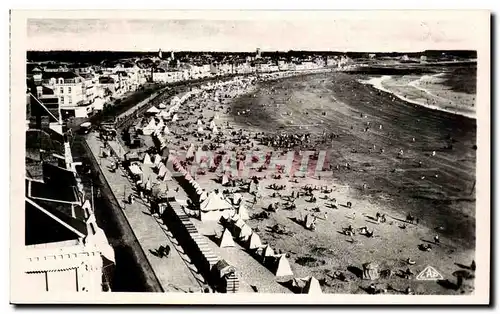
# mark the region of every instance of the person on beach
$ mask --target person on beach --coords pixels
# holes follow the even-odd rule
[[[434,238],[435,245],[436,244],[440,244],[440,240],[438,235],[437,234]]]

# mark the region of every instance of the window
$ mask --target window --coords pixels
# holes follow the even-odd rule
[[[72,88],[70,87],[68,87],[68,93],[71,93],[72,92]]]
[[[59,84],[64,84],[64,79],[63,78],[59,78]]]
[[[60,93],[63,94],[64,94],[64,88],[62,87],[60,87]]]
[[[63,104],[64,104],[64,97],[60,97],[60,103]]]
[[[68,97],[68,104],[72,104],[72,98],[70,97]]]

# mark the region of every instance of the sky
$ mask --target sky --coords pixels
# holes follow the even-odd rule
[[[383,18],[375,15],[359,17],[337,15],[331,18],[326,15],[294,18],[284,15],[284,18],[232,18],[231,14],[226,14],[227,19],[207,19],[193,18],[171,19],[103,18],[57,18],[27,19],[28,50],[98,50],[131,51],[172,51],[190,50],[195,51],[254,51],[258,47],[265,51],[310,50],[353,51],[420,51],[428,49],[476,49],[478,44],[475,40],[477,29],[473,19],[447,18],[435,15],[430,17],[395,14],[388,18]]]

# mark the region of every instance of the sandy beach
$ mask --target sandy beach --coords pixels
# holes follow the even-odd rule
[[[375,262],[381,270],[391,270],[394,274],[389,278],[377,280],[377,284],[392,293],[401,294],[409,287],[418,294],[447,294],[470,293],[474,282],[469,282],[460,290],[450,289],[450,284],[456,281],[455,273],[475,258],[475,192],[474,188],[476,125],[473,119],[413,104],[358,81],[359,77],[344,73],[336,72],[280,79],[253,84],[220,87],[203,92],[182,104],[177,111],[178,122],[167,122],[170,132],[168,145],[172,153],[184,159],[192,142],[196,150],[207,149],[213,152],[246,153],[250,150],[265,152],[283,152],[261,143],[262,135],[284,133],[312,136],[309,144],[294,148],[297,163],[302,157],[301,152],[324,150],[326,154],[324,165],[314,174],[310,171],[300,180],[286,174],[277,179],[275,169],[262,173],[256,171],[238,172],[234,179],[246,181],[254,175],[260,176],[260,197],[255,201],[253,196],[238,187],[221,186],[221,171],[199,173],[190,171],[198,184],[208,192],[216,190],[241,193],[250,217],[268,211],[268,219],[247,219],[247,223],[260,237],[262,242],[287,255],[295,277],[315,276],[319,280],[325,293],[364,293],[368,283],[360,278],[359,273],[364,263]],[[277,291],[269,281],[273,276],[256,266],[254,257],[245,248],[232,259],[225,249],[213,245],[214,250],[242,271],[243,286],[259,286],[261,291]],[[416,275],[431,265],[445,277],[442,282],[407,279],[402,273],[409,268]],[[223,226],[196,221],[196,225],[210,241],[217,241],[215,235],[222,234]],[[287,197],[302,190],[305,186],[316,187],[312,194],[315,199],[312,203],[307,196],[295,199],[296,209],[287,209]],[[349,226],[355,230],[364,227],[373,232],[372,238],[362,235],[346,236],[343,230]],[[316,230],[310,231],[300,222],[308,214],[316,217]],[[278,224],[285,228],[289,235],[271,232],[270,228]],[[335,272],[342,272],[349,280],[343,281],[332,278]],[[387,222],[380,222],[375,219],[377,213],[386,214]],[[405,222],[408,213],[418,218],[418,223]],[[312,160],[305,165],[309,170],[317,168],[316,161]],[[210,132],[212,122],[218,127],[217,136]],[[421,245],[431,243],[432,251],[421,250]],[[236,138],[248,138],[247,144],[237,144]],[[273,184],[284,186],[279,192],[269,187]],[[268,206],[277,203],[277,211],[269,212]],[[284,286],[289,278],[274,278]],[[181,193],[179,202],[186,203],[186,194]],[[143,136],[149,146],[153,145],[148,136]],[[321,193],[321,188],[332,189],[329,193]],[[436,235],[441,239],[439,244],[433,242]],[[170,99],[157,99],[154,103],[165,102]],[[325,140],[325,133],[336,135]],[[404,157],[397,156],[400,150],[404,150]],[[255,277],[246,274],[255,269]]]
[[[329,209],[320,192],[314,192],[318,201],[312,204],[303,199],[297,199],[297,210],[280,209],[263,220],[252,219],[247,222],[259,235],[264,243],[289,254],[289,258],[295,277],[314,276],[322,281],[325,293],[363,293],[363,283],[354,273],[364,263],[373,261],[380,264],[381,269],[405,270],[408,266],[405,260],[411,258],[417,262],[411,268],[418,273],[429,265],[439,270],[445,278],[453,282],[453,274],[459,267],[454,263],[467,264],[474,259],[474,194],[470,194],[475,170],[475,153],[472,146],[475,141],[475,120],[438,112],[381,95],[370,86],[359,84],[351,76],[341,73],[330,73],[303,77],[297,77],[261,83],[242,92],[228,92],[229,96],[218,102],[211,97],[189,101],[190,105],[179,112],[183,125],[169,127],[180,138],[181,134],[198,147],[211,141],[193,138],[187,127],[193,128],[200,116],[204,122],[215,119],[225,138],[231,138],[230,133],[240,129],[249,139],[259,132],[309,132],[318,137],[325,129],[340,135],[330,143],[315,143],[310,149],[328,148],[328,162],[332,164],[350,163],[352,168],[320,172],[320,177],[306,177],[294,184],[287,177],[277,180],[269,176],[261,180],[262,196],[254,205],[251,195],[243,194],[250,215],[261,213],[273,202],[284,203],[282,199],[271,196],[274,191],[265,187],[275,183],[287,187],[279,194],[288,195],[306,185],[331,187],[338,204],[337,209]],[[400,292],[409,286],[420,293],[459,293],[434,282],[410,280],[396,276],[380,283],[390,285]],[[350,225],[356,228],[366,226],[376,232],[376,237],[369,238],[359,235],[352,239],[342,234],[342,229]],[[196,176],[197,182],[208,191],[225,188],[221,186],[215,173]],[[326,212],[328,217],[318,220],[316,231],[307,230],[294,220],[309,214],[321,217]],[[430,252],[419,251],[419,244],[430,242],[439,233],[443,243]],[[268,228],[276,224],[284,225],[294,236],[279,235],[268,232]],[[442,146],[447,133],[453,134],[456,142],[453,151],[445,150]],[[336,270],[350,275],[350,281],[346,283],[333,280],[331,276]],[[404,224],[405,217],[409,212],[421,219],[418,225]],[[378,212],[388,214],[387,223],[378,223],[373,219]],[[362,131],[367,122],[383,126],[381,130],[375,128],[367,132]],[[370,151],[372,145],[385,148],[387,153],[381,154]],[[225,149],[238,151],[245,148],[227,142]],[[397,160],[397,152],[402,147],[406,153],[404,160]],[[428,154],[433,150],[439,151],[437,157],[431,159]],[[264,146],[252,140],[254,147],[266,151]],[[421,169],[416,166],[417,160],[422,160],[426,163]],[[179,148],[181,154],[187,151],[189,144]],[[344,206],[349,200],[355,205],[349,209]],[[215,229],[210,229],[218,235],[223,231]],[[421,130],[422,123],[426,125],[425,131]],[[368,186],[367,190],[361,188],[364,183]],[[410,140],[416,136],[416,143]]]

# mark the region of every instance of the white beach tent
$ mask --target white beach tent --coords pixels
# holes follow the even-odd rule
[[[163,119],[166,119],[170,117],[170,113],[168,111],[164,110],[163,110],[157,115]]]
[[[202,124],[203,126],[203,123],[199,118],[197,121],[197,125],[201,126]]]
[[[226,227],[223,232],[221,236],[219,245],[221,248],[228,247],[234,247],[235,245],[234,241],[230,232]]]
[[[215,134],[219,133],[219,132],[216,126],[213,128],[212,129],[212,133]]]
[[[213,220],[218,221],[222,215],[227,214],[232,214],[234,211],[231,204],[223,198],[221,194],[216,191],[212,191],[204,201],[200,205],[200,217],[202,221]]]
[[[143,160],[143,164],[145,165],[152,166],[153,164],[153,163],[149,154],[147,153],[146,153]]]
[[[132,164],[129,168],[130,172],[135,175],[141,175],[143,173],[139,166],[136,164]]]
[[[152,186],[150,178],[148,177],[147,181],[146,182],[144,188],[145,186],[145,190],[151,190],[152,188]]]
[[[240,203],[242,199],[242,195],[239,193],[234,193],[233,196],[233,204],[236,205]]]
[[[253,232],[253,230],[246,224],[244,224],[241,228],[238,236],[239,240],[245,242],[243,241],[248,241]]]
[[[322,294],[321,286],[320,286],[319,282],[315,277],[311,276],[306,276],[308,277],[298,278],[294,278],[292,283],[293,287],[297,288],[304,294]]]
[[[198,133],[203,133],[204,131],[203,127],[201,126],[199,126],[197,130]]]
[[[153,106],[145,112],[153,114],[155,114],[160,112],[159,109],[154,106]]]
[[[247,243],[248,243],[248,249],[253,250],[253,249],[257,249],[262,246],[261,240],[259,236],[254,232],[253,232],[250,237]]]
[[[165,173],[163,177],[163,181],[172,181],[172,174],[169,169],[165,166],[164,169],[165,169]]]
[[[210,123],[210,128],[213,129],[216,127],[215,121],[212,120]]]
[[[159,109],[165,109],[166,107],[167,106],[163,103],[160,103],[158,106]]]
[[[193,143],[191,143],[189,148],[188,149],[186,153],[186,157],[187,159],[195,157],[195,151],[196,151],[195,147]]]
[[[159,154],[155,154],[154,159],[154,163],[155,167],[159,168],[160,164],[162,160],[162,158]]]
[[[277,265],[276,269],[275,274],[276,277],[289,276],[293,275],[289,262],[285,255],[280,255],[282,256],[278,257]]]
[[[203,191],[199,198],[200,202],[201,202],[205,201],[208,197],[208,195],[206,191]]]
[[[156,129],[156,123],[154,119],[155,118],[151,118],[151,119],[147,125],[142,129],[143,134],[146,135],[151,135]]]
[[[227,175],[225,173],[222,177],[221,182],[222,180],[222,185],[224,186],[228,184],[229,183],[229,179]]]
[[[319,282],[315,277],[311,276],[310,276],[308,281],[307,281],[305,289],[305,293],[310,294],[322,294],[322,290]]]
[[[160,119],[159,123],[156,126],[156,130],[160,132],[161,132],[161,131],[164,127],[165,125],[163,121],[163,120]]]
[[[170,134],[170,131],[167,125],[166,124],[163,130],[163,133],[167,135]]]
[[[238,213],[240,216],[242,220],[247,220],[249,219],[249,215],[246,207],[243,203],[242,201],[239,205],[238,209]]]
[[[263,258],[273,257],[275,255],[274,251],[270,245],[268,244],[263,248],[262,255]]]

